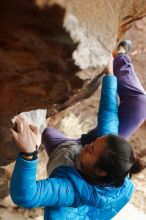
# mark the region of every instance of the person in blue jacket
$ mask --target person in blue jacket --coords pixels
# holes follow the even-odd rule
[[[126,122],[128,131],[123,132],[121,125],[126,117],[127,111],[125,105],[125,110],[120,110],[123,102],[128,100],[128,94],[123,96],[119,93],[121,100],[118,113],[117,86],[117,81],[119,87],[123,89],[124,87],[128,90],[129,88],[125,82],[128,74],[130,75],[130,71],[134,72],[129,57],[125,54],[128,49],[128,43],[124,44],[120,44],[114,61],[115,77],[113,73],[112,59],[108,64],[104,71],[105,75],[102,82],[102,87],[100,104],[98,116],[98,123],[97,128],[78,139],[67,138],[56,131],[48,128],[44,131],[42,139],[49,157],[49,161],[47,169],[49,178],[42,180],[36,180],[36,174],[38,161],[36,145],[38,136],[38,128],[27,123],[23,117],[19,116],[16,119],[18,132],[12,129],[12,134],[19,149],[20,153],[17,159],[11,180],[10,187],[10,194],[14,203],[22,207],[26,208],[45,207],[45,212],[44,219],[49,220],[53,219],[60,220],[110,220],[125,206],[132,196],[134,189],[134,185],[130,178],[132,174],[140,172],[146,166],[145,162],[136,157],[130,145],[122,136],[129,134],[142,123],[142,118],[136,121],[131,123],[131,117],[127,118]],[[133,94],[139,106],[143,103],[146,98],[145,94],[141,87],[137,87],[137,77],[134,81],[130,81],[132,91],[129,95]],[[138,113],[140,108],[137,105]],[[121,111],[125,111],[124,115]]]

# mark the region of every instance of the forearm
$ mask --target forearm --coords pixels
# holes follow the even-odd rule
[[[13,173],[10,184],[10,194],[14,203],[22,207],[26,208],[30,208],[54,206],[71,206],[74,200],[74,191],[72,185],[69,180],[62,178],[49,178],[42,180],[36,181],[36,175],[38,160],[28,161],[25,160],[19,157],[18,157],[16,161],[15,167]],[[66,191],[68,191],[67,195]]]
[[[118,108],[117,89],[117,79],[115,76],[111,75],[108,75],[103,78],[101,94],[100,107],[99,105],[98,119],[97,136],[101,136],[106,135],[111,133],[118,134],[118,127],[119,123],[118,114]]]
[[[118,108],[117,89],[117,79],[112,73],[107,75],[103,78],[102,85],[101,97],[100,102],[98,115],[97,128],[94,129],[89,132],[90,133],[84,134],[82,135],[81,140],[82,145],[88,144],[95,140],[95,138],[101,136],[106,135],[111,133],[118,134],[118,127],[119,123],[118,114]]]
[[[10,194],[14,203],[15,203],[21,206],[25,207],[25,202],[25,201],[28,202],[31,198],[35,197],[36,191],[37,193],[36,176],[38,160],[28,161],[25,160],[19,157],[18,157],[16,161],[16,162],[10,184]],[[28,204],[26,204],[26,205],[30,205]]]
[[[25,208],[29,208],[55,206],[55,207],[60,206],[69,206],[73,204],[74,198],[74,191],[73,187],[71,183],[68,179],[63,176],[62,178],[49,178],[42,180],[36,181],[36,175],[38,162],[37,157],[37,152],[36,147],[39,136],[39,131],[38,127],[30,124],[21,116],[17,116],[16,121],[17,127],[17,131],[11,128],[12,135],[18,147],[22,157],[19,156],[16,161],[15,167],[13,173],[10,184],[10,194],[14,203],[20,206]]]

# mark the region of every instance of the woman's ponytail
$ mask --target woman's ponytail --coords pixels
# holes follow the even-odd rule
[[[131,174],[136,174],[140,172],[144,169],[146,168],[146,162],[145,161],[138,158],[136,158],[134,163],[130,170],[129,174],[130,174],[131,177],[133,175]]]

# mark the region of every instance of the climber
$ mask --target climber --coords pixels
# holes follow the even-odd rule
[[[49,128],[44,131],[42,140],[50,157],[48,165],[48,172],[49,178],[42,180],[36,181],[37,159],[37,151],[36,146],[38,134],[37,127],[30,125],[19,115],[16,120],[18,131],[11,129],[15,141],[20,153],[17,159],[11,180],[10,189],[10,193],[13,200],[16,204],[25,208],[45,207],[45,215],[44,219],[55,219],[59,220],[68,219],[105,219],[109,220],[114,217],[129,200],[134,190],[134,185],[130,178],[133,173],[137,173],[146,167],[145,162],[137,158],[134,154],[132,148],[123,137],[127,137],[142,123],[143,118],[137,117],[137,113],[140,117],[140,107],[142,103],[146,106],[145,93],[134,72],[130,59],[126,54],[130,44],[121,42],[117,48],[117,52],[114,61],[114,69],[116,77],[113,74],[113,64],[112,59],[104,69],[105,75],[103,79],[100,104],[98,116],[98,123],[97,128],[93,130],[86,135],[82,135],[81,139],[74,139],[65,137],[54,129]],[[136,103],[137,112],[132,109],[132,114],[129,113],[131,107],[123,109],[123,103],[134,105],[131,101],[131,95]],[[118,117],[117,82],[119,87],[118,89],[121,102],[119,106],[119,120]],[[131,118],[135,116],[138,119],[133,122]],[[119,133],[122,137],[118,136],[118,125],[119,127]]]

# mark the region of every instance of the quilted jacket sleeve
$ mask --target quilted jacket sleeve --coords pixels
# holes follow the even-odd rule
[[[15,166],[11,180],[10,187],[10,193],[11,197],[15,204],[16,204],[25,208],[43,207],[50,206],[60,207],[61,206],[69,206],[73,204],[74,198],[74,190],[69,180],[65,178],[49,178],[44,180],[36,181],[36,177],[37,165],[38,161],[36,160],[32,161],[28,161],[21,159],[23,158],[18,157]]]
[[[98,118],[97,137],[109,134],[118,134],[119,119],[118,118],[118,107],[117,88],[117,79],[115,76],[111,75],[108,75],[104,76],[102,83],[101,98],[98,115]]]

